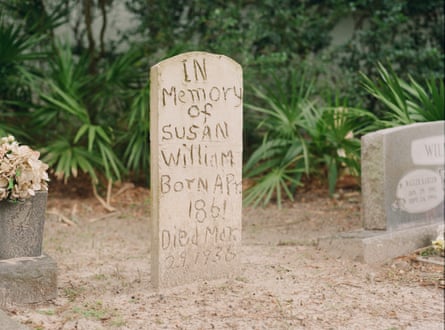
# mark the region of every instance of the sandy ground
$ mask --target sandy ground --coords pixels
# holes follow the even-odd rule
[[[443,267],[415,261],[409,256],[397,259],[378,267],[327,256],[325,252],[317,247],[318,240],[337,232],[360,228],[359,194],[351,191],[338,201],[317,196],[289,204],[280,210],[273,206],[263,209],[246,208],[243,213],[243,243],[241,257],[241,271],[232,277],[208,282],[198,281],[192,284],[156,292],[150,283],[149,194],[145,189],[133,188],[116,197],[114,202],[120,213],[102,218],[105,213],[94,199],[61,198],[50,195],[45,233],[44,250],[58,262],[58,299],[43,305],[10,308],[7,312],[12,318],[35,329],[250,329],[444,329],[444,315]]]

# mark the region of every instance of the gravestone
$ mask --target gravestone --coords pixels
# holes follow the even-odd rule
[[[364,228],[370,230],[377,229],[390,231],[442,222],[444,215],[444,164],[445,160],[444,145],[444,122],[431,122],[427,123],[421,123],[381,130],[362,136],[362,214]]]
[[[199,279],[213,279],[235,273],[239,265],[239,248],[241,241],[242,179],[242,141],[243,87],[241,66],[226,56],[200,52],[189,52],[163,61],[151,67],[150,115],[152,220],[152,258],[151,269],[153,285],[158,288],[184,284]]]
[[[445,158],[444,145],[445,141],[444,137],[445,121],[419,123],[376,131],[362,137],[362,211],[363,230],[346,233],[321,241],[320,245],[331,254],[344,256],[369,263],[381,263],[392,258],[404,255],[422,247],[430,245],[444,227],[444,168]]]

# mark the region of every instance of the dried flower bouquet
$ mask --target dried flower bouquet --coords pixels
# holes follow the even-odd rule
[[[13,136],[0,138],[0,200],[22,200],[34,196],[36,191],[44,190],[48,190],[48,183],[49,179],[47,173],[48,165],[39,160],[40,153],[25,145],[20,145]]]

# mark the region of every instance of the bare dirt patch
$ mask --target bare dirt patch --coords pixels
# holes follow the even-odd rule
[[[443,266],[418,261],[414,256],[407,256],[377,267],[328,256],[316,246],[319,239],[336,233],[360,228],[359,192],[351,191],[340,195],[338,199],[331,199],[315,194],[304,195],[306,199],[287,204],[281,210],[274,206],[263,209],[245,208],[243,216],[243,239],[241,272],[233,277],[209,282],[202,281],[156,293],[150,282],[150,259],[149,192],[142,188],[128,187],[111,201],[119,212],[109,216],[93,197],[81,198],[50,193],[45,234],[44,250],[58,262],[58,299],[45,305],[11,308],[7,311],[10,316],[33,329],[269,329],[443,329],[444,305]]]

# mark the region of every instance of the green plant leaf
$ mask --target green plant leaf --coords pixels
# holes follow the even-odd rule
[[[80,138],[82,137],[89,128],[89,125],[87,124],[85,124],[81,126],[76,135],[74,139],[74,143],[78,143]]]

